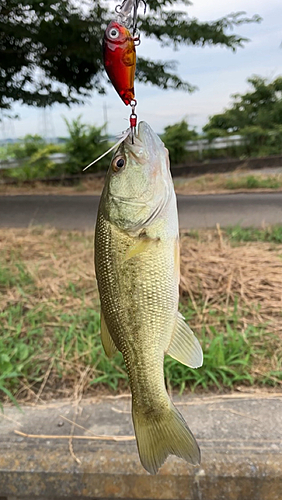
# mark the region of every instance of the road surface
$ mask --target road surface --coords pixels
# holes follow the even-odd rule
[[[259,227],[263,224],[282,224],[282,193],[261,194],[257,193],[243,194],[178,196],[178,203],[180,226],[183,229],[212,228],[218,223],[222,227],[239,224],[244,227],[251,226]],[[68,196],[46,195],[21,195],[17,196],[0,196],[0,227],[26,227],[30,225],[43,225],[47,224],[62,229],[92,230],[94,226],[98,207],[99,197],[82,195]]]

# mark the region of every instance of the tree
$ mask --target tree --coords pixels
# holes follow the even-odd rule
[[[78,2],[74,0],[1,0],[0,9],[0,109],[9,109],[14,101],[30,105],[43,107],[57,103],[69,104],[83,101],[94,90],[104,94],[106,81],[103,65],[101,47],[104,31],[113,15],[105,8],[100,0]],[[159,41],[161,45],[168,45],[177,48],[182,44],[191,45],[223,45],[233,50],[244,45],[247,39],[235,34],[230,34],[230,30],[241,24],[260,21],[259,16],[246,17],[244,12],[229,15],[211,23],[203,23],[188,17],[187,13],[172,9],[178,0],[146,0],[150,11],[140,19],[140,30],[147,36]],[[172,88],[190,91],[194,88],[188,83],[183,81],[175,72],[176,66],[173,61],[168,62],[156,61],[139,57],[135,79],[145,83],[149,82],[164,89]],[[183,0],[181,4],[190,5],[190,0]]]
[[[177,164],[184,160],[187,157],[186,142],[197,138],[197,132],[193,129],[189,129],[187,122],[183,119],[181,122],[165,127],[164,134],[160,137],[169,151],[171,163],[173,164]]]
[[[243,135],[246,139],[246,147],[248,154],[271,154],[280,153],[282,148],[282,77],[278,77],[274,81],[270,82],[263,78],[258,76],[253,76],[247,80],[251,86],[251,90],[244,94],[237,94],[233,95],[233,102],[230,108],[219,114],[210,117],[208,124],[203,129],[210,139],[224,135],[237,134]]]
[[[234,94],[232,106],[222,113],[210,117],[208,124],[202,129],[207,132],[212,129],[218,129],[227,133],[239,133],[247,126],[259,126],[265,129],[270,129],[282,124],[282,77],[278,77],[272,82],[267,83],[267,80],[258,76],[253,76],[246,81],[252,86],[251,90],[245,94]]]

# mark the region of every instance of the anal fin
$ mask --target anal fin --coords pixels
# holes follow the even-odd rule
[[[104,315],[102,309],[101,312],[101,338],[102,342],[106,355],[110,358],[114,356],[117,350],[117,348],[110,334],[107,326],[105,320]]]
[[[177,315],[174,331],[172,335],[171,341],[167,350],[166,353],[181,363],[192,368],[197,368],[203,365],[203,356],[202,349],[198,340],[190,328],[186,323],[182,315],[178,311]]]

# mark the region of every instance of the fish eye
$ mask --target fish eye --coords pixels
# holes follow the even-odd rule
[[[113,172],[117,172],[123,167],[124,167],[126,162],[124,157],[122,156],[118,156],[114,158],[112,162],[112,169],[115,171]]]
[[[117,39],[119,35],[119,30],[116,28],[111,28],[111,30],[109,32],[109,37],[113,39]]]

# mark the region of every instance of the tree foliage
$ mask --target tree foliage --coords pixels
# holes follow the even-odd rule
[[[104,30],[113,15],[104,5],[101,0],[78,2],[74,0],[1,0],[0,7],[0,109],[9,109],[14,101],[26,104],[43,107],[57,103],[69,104],[83,101],[94,90],[104,94],[107,83],[104,72],[101,48]],[[210,23],[202,23],[196,19],[190,18],[186,12],[172,9],[178,4],[177,0],[147,0],[148,8],[146,15],[140,18],[139,26],[144,35],[157,40],[160,44],[177,48],[181,45],[222,45],[234,50],[248,40],[229,31],[243,23],[260,21],[258,16],[248,17],[242,12],[232,14]],[[172,88],[190,91],[194,88],[188,83],[183,81],[175,72],[175,64],[171,62],[154,61],[139,57],[135,79],[145,83],[149,82],[164,89]],[[184,0],[181,4],[190,5],[190,1]]]
[[[164,133],[161,137],[165,145],[169,151],[170,159],[172,164],[177,164],[185,160],[187,154],[186,145],[187,141],[192,140],[197,138],[197,134],[194,129],[189,129],[188,123],[184,119],[180,122],[166,127],[165,126]]]
[[[257,154],[261,155],[281,153],[282,149],[282,77],[278,77],[274,81],[270,82],[263,78],[258,76],[253,76],[247,80],[251,87],[250,91],[244,94],[237,94],[233,95],[233,102],[230,108],[221,113],[210,117],[208,124],[203,129],[210,139],[224,135],[237,134],[244,136],[246,140],[245,149],[248,154],[256,155]]]

